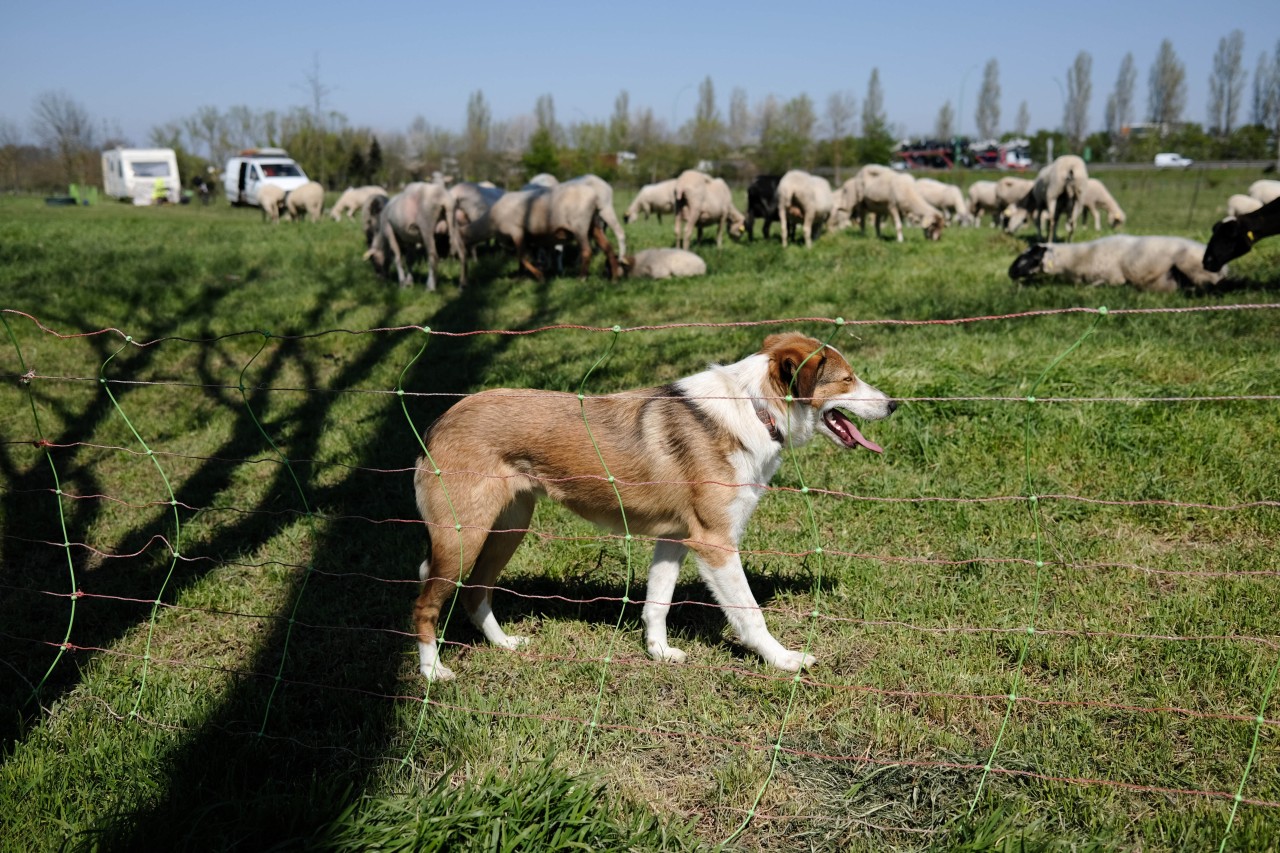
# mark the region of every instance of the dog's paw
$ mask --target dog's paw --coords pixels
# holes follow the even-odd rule
[[[528,637],[516,635],[506,635],[504,639],[495,643],[498,647],[513,651],[521,648],[527,645],[530,641]]]
[[[792,672],[797,672],[802,669],[807,668],[816,663],[816,658],[803,652],[786,650],[773,661],[774,665],[784,670]]]
[[[442,664],[437,661],[433,664],[425,664],[419,669],[428,682],[441,682],[453,680],[457,677],[454,672]]]
[[[647,646],[648,653],[653,660],[672,663],[684,663],[687,658],[686,653],[679,649],[665,644],[650,643]]]

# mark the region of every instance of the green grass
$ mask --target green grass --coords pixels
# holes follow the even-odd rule
[[[505,256],[482,259],[472,287],[459,294],[448,262],[437,294],[378,281],[362,261],[359,229],[349,224],[264,226],[255,211],[215,208],[46,208],[38,199],[0,198],[0,308],[6,312],[0,345],[0,708],[4,708],[0,848],[648,849],[1025,850],[1273,850],[1280,841],[1280,758],[1273,690],[1277,665],[1280,522],[1276,400],[1119,402],[1115,399],[1280,395],[1278,309],[1123,314],[1122,310],[1280,303],[1280,244],[1261,243],[1218,292],[1166,296],[1047,283],[1017,288],[1005,272],[1024,242],[986,229],[950,229],[936,245],[912,230],[902,245],[851,232],[822,237],[811,251],[765,243],[701,247],[711,274],[701,281],[527,280]],[[809,643],[820,664],[798,686],[736,645],[690,565],[682,576],[670,629],[690,663],[663,667],[645,658],[638,606],[620,603],[629,570],[642,582],[649,556],[544,503],[494,599],[507,629],[533,637],[526,655],[494,650],[455,613],[444,658],[460,680],[426,689],[407,630],[424,543],[409,481],[420,432],[459,395],[503,385],[607,392],[663,382],[754,351],[765,334],[788,326],[834,340],[868,381],[909,403],[864,431],[886,454],[844,453],[821,441],[790,456],[747,531],[743,559],[774,634],[792,647]],[[1139,172],[1103,176],[1128,212],[1131,232],[1206,237],[1218,203],[1255,175]],[[859,321],[952,319],[1107,305],[1109,314],[1064,313],[951,325],[897,325]],[[668,244],[670,220],[629,227],[634,248]],[[841,316],[850,323],[725,324]],[[611,326],[674,326],[612,335]],[[1027,403],[1028,396],[1101,400]]]

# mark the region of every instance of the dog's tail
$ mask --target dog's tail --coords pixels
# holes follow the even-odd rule
[[[429,515],[423,478],[430,475],[428,466],[429,461],[425,456],[418,459],[415,469],[415,496],[420,516],[424,522],[423,529],[426,536],[426,556],[420,565],[419,570],[420,580],[424,582],[428,579],[430,572],[430,560],[432,552],[431,520]]]

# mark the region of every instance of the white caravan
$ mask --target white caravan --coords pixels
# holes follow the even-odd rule
[[[104,191],[107,196],[124,200],[130,200],[137,204],[149,204],[157,198],[157,191],[161,192],[167,201],[177,204],[181,199],[181,184],[175,152],[169,148],[135,149],[118,147],[102,153],[101,157]]]

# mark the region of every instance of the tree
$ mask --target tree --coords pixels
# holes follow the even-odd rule
[[[1149,72],[1148,85],[1148,113],[1151,121],[1160,126],[1162,135],[1181,119],[1186,102],[1185,66],[1178,58],[1170,40],[1165,38],[1161,44],[1156,58]]]
[[[873,67],[861,111],[862,137],[859,154],[860,160],[864,163],[882,163],[888,160],[891,152],[892,140],[884,107],[883,91],[881,86],[878,68]]]
[[[615,99],[613,114],[610,119],[608,130],[609,146],[615,152],[629,149],[631,142],[631,135],[629,93],[623,89]]]
[[[690,144],[694,156],[700,159],[715,159],[719,154],[723,146],[723,135],[724,127],[716,105],[714,84],[709,74],[698,86],[698,99],[690,135]]]
[[[88,173],[85,162],[87,154],[92,153],[95,147],[93,123],[87,110],[64,91],[46,91],[36,97],[33,107],[32,129],[37,139],[44,148],[57,154],[68,182],[83,181]]]
[[[1208,124],[1223,137],[1229,136],[1237,120],[1245,82],[1243,63],[1244,33],[1237,29],[1225,37],[1221,38],[1213,62],[1213,69],[1209,79]]]
[[[975,117],[979,135],[986,139],[996,138],[1000,122],[1000,99],[999,68],[998,61],[992,57],[986,64]]]
[[[560,130],[556,121],[554,100],[552,94],[545,94],[538,97],[535,104],[535,118],[538,130],[543,130],[547,132],[553,145],[559,142]]]
[[[934,133],[934,138],[940,140],[949,140],[954,134],[954,123],[955,115],[950,101],[948,99],[940,109],[935,120]]]
[[[1089,53],[1082,51],[1077,54],[1073,64],[1067,74],[1067,93],[1063,123],[1063,130],[1075,150],[1080,150],[1088,133],[1088,112],[1092,89],[1091,78],[1092,58]]]
[[[856,106],[856,99],[850,91],[843,90],[829,94],[826,105],[826,123],[831,143],[835,182],[840,185],[842,157],[846,137],[852,134],[852,127]]]
[[[751,114],[746,91],[741,87],[735,87],[731,94],[730,101],[727,140],[730,147],[735,150],[741,150],[749,141],[751,126]]]
[[[1031,120],[1027,101],[1023,100],[1020,103],[1017,115],[1015,121],[1015,133],[1017,137],[1023,138],[1027,136]]]
[[[1137,75],[1136,67],[1132,53],[1126,53],[1121,63],[1118,74],[1115,89],[1111,99],[1113,107],[1113,116],[1116,132],[1121,135],[1132,123],[1134,115],[1134,97]]]
[[[489,163],[491,126],[492,122],[491,111],[481,90],[477,90],[469,96],[466,115],[466,128],[464,137],[462,170],[464,179],[479,180],[489,177],[487,170]]]
[[[304,75],[304,87],[310,97],[316,138],[318,139],[319,182],[328,187],[326,164],[326,145],[327,129],[324,102],[333,89],[323,83],[320,74],[320,63],[318,53],[314,53],[312,69]]]

